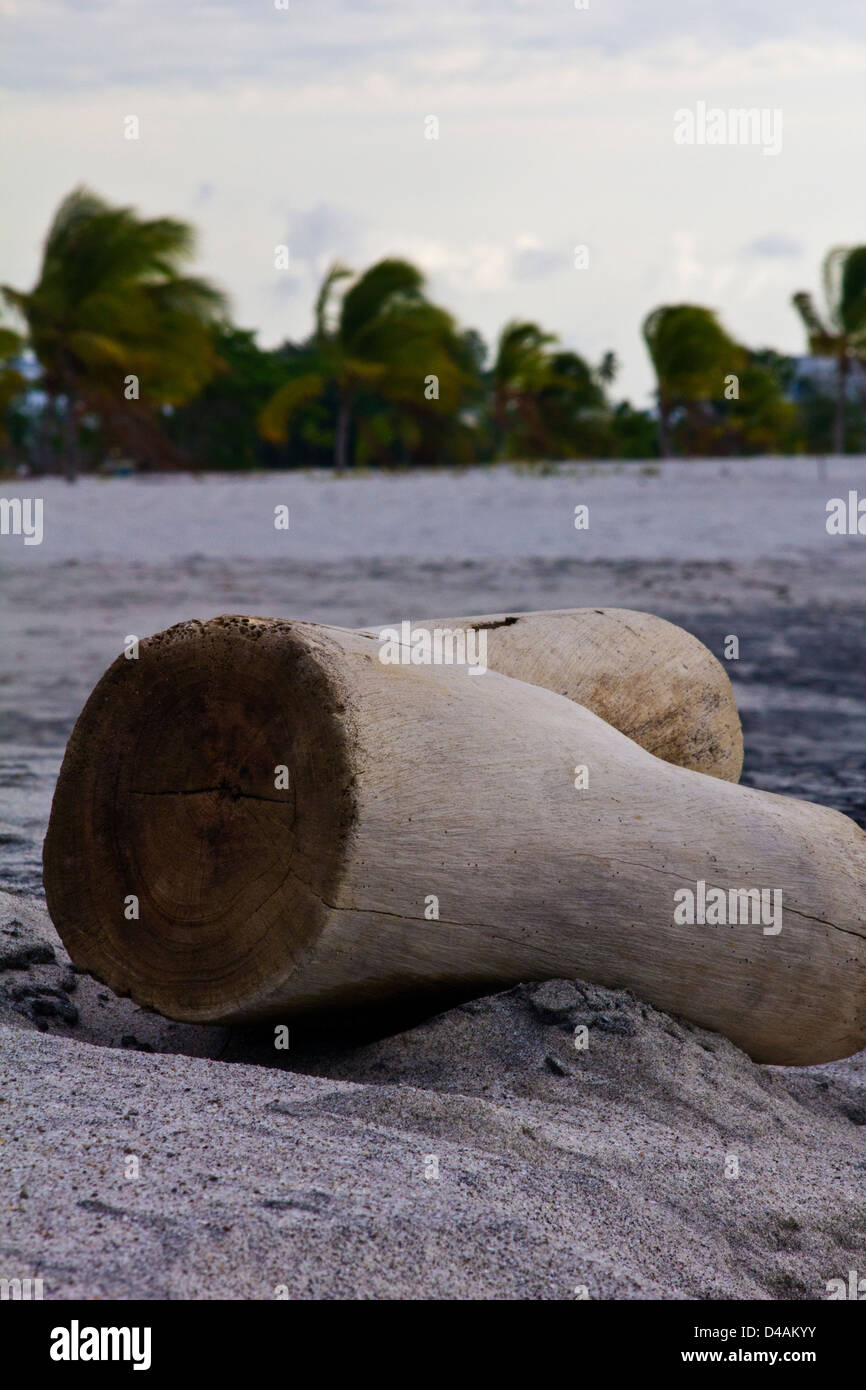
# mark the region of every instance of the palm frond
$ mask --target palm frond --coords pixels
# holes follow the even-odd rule
[[[340,311],[339,328],[340,339],[348,351],[357,351],[364,336],[375,323],[379,316],[385,313],[397,303],[419,302],[423,285],[423,276],[417,268],[407,261],[398,259],[383,259],[359,277],[344,295]]]
[[[339,261],[335,261],[328,269],[320,287],[315,304],[315,311],[316,337],[320,342],[325,339],[329,332],[328,317],[331,297],[335,286],[340,280],[351,277],[353,272]]]
[[[817,355],[828,355],[835,351],[837,338],[822,322],[811,295],[805,291],[794,293],[792,304],[800,316],[806,330],[810,353]]]
[[[319,373],[313,372],[292,378],[277,390],[258,415],[257,425],[262,437],[274,444],[284,443],[287,438],[292,419],[302,407],[321,396],[326,386],[325,378]]]
[[[866,246],[858,246],[849,249],[842,268],[840,304],[840,319],[844,331],[849,334],[861,334],[866,328]]]

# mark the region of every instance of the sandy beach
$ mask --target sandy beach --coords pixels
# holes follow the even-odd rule
[[[0,541],[0,788],[0,1152],[7,1198],[0,1216],[0,1268],[9,1277],[43,1276],[48,1298],[275,1298],[385,1298],[816,1299],[852,1266],[866,1269],[866,1054],[819,1068],[758,1067],[726,1040],[681,1023],[624,994],[566,981],[523,987],[452,1011],[396,1037],[367,1041],[293,1033],[289,1053],[275,1055],[269,1032],[172,1025],[73,970],[45,911],[39,862],[52,791],[67,737],[86,696],[131,633],[143,636],[186,618],[241,612],[359,626],[444,614],[605,605],[644,609],[687,627],[721,658],[728,635],[739,637],[739,660],[726,662],[744,723],[745,784],[833,806],[866,827],[866,595],[862,537],[826,534],[826,500],[866,486],[866,460],[809,459],[570,467],[548,475],[501,469],[336,479],[319,476],[42,482],[46,528],[41,546]],[[574,505],[590,506],[590,529],[574,531]],[[291,529],[275,532],[273,508],[290,506]],[[589,1027],[589,1051],[574,1050],[576,1025]],[[139,1177],[125,1177],[127,1157],[139,1158]]]

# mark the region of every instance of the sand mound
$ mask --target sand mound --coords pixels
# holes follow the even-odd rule
[[[728,1041],[665,1015],[628,995],[567,980],[528,985],[454,1009],[396,1036],[358,1045],[294,1037],[289,1052],[274,1051],[272,1030],[201,1029],[169,1024],[74,972],[37,901],[3,894],[0,898],[0,1127],[7,1199],[0,1220],[0,1267],[8,1277],[43,1276],[47,1297],[244,1298],[301,1297],[520,1298],[822,1298],[827,1281],[866,1266],[864,1055],[831,1067],[796,1070],[758,1067]]]

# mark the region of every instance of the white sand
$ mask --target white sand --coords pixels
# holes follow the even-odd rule
[[[858,546],[858,537],[827,537],[826,500],[857,488],[866,497],[866,457],[819,462],[812,458],[676,461],[647,466],[609,463],[565,465],[548,475],[509,466],[336,477],[331,472],[242,475],[160,476],[105,480],[85,477],[72,487],[55,478],[3,484],[3,494],[44,498],[44,538],[41,545],[3,544],[7,563],[32,568],[68,559],[160,563],[188,557],[326,562],[405,556],[417,561],[508,559],[651,560],[746,562],[836,552]],[[590,507],[589,529],[575,531],[573,514],[580,503]],[[274,506],[290,506],[289,530],[274,529]]]

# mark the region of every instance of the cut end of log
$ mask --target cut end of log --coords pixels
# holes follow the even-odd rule
[[[302,625],[228,616],[206,623],[188,622],[141,642],[137,660],[119,657],[94,689],[70,741],[56,790],[43,857],[48,908],[73,959],[115,990],[174,1018],[186,1021],[250,1017],[293,968],[321,927],[339,880],[353,802],[344,728],[319,649],[327,639]]]

